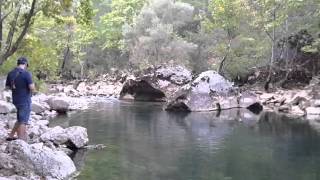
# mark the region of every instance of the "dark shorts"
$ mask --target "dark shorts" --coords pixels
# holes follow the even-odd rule
[[[29,121],[31,110],[31,105],[29,104],[25,104],[23,105],[15,105],[17,110],[17,122],[22,124],[26,124],[27,125]]]

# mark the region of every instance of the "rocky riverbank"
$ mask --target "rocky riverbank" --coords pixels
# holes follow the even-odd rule
[[[320,79],[314,78],[309,85],[303,88],[291,90],[283,89],[278,89],[271,93],[267,93],[262,91],[257,91],[251,90],[259,96],[259,100],[264,107],[265,110],[272,111],[285,114],[291,117],[298,117],[303,118],[309,120],[320,120]]]
[[[90,107],[90,104],[105,100],[104,98],[88,97],[70,97],[63,93],[49,95],[41,94],[32,97],[32,110],[30,120],[27,130],[29,139],[27,143],[21,140],[17,140],[9,142],[5,141],[8,134],[14,125],[16,119],[15,108],[10,102],[10,96],[6,96],[7,92],[5,92],[2,100],[0,100],[0,146],[0,178],[5,179],[65,179],[73,176],[77,171],[75,164],[68,155],[79,149],[93,148],[91,146],[87,146],[89,141],[86,128],[77,126],[65,128],[59,126],[53,127],[48,127],[49,120],[60,113],[66,113],[72,110],[82,110]]]
[[[259,86],[252,86],[248,88],[237,87],[231,82],[227,80],[214,71],[207,71],[197,74],[194,73],[182,66],[174,65],[161,65],[163,66],[152,67],[131,74],[118,71],[112,74],[102,76],[93,81],[86,80],[70,82],[67,84],[58,84],[52,85],[49,92],[61,94],[64,96],[81,97],[97,97],[101,96],[124,100],[145,101],[161,101],[165,102],[164,109],[172,111],[218,111],[236,108],[247,108],[257,113],[261,112],[261,110],[273,111],[286,114],[289,116],[300,117],[311,119],[315,119],[320,117],[320,97],[319,93],[320,87],[320,80],[316,77],[310,82],[309,86],[302,88],[290,90],[286,89],[274,89],[272,93],[260,90]]]
[[[181,66],[158,66],[160,67],[150,68],[143,71],[134,76],[128,76],[120,93],[120,99],[129,99],[147,101],[165,101],[164,109],[178,111],[218,111],[236,108],[246,108],[257,113],[263,110],[278,112],[283,113],[289,116],[305,118],[309,120],[320,119],[320,78],[316,77],[311,81],[309,85],[303,88],[291,90],[285,89],[276,89],[271,93],[259,90],[259,86],[254,86],[249,88],[237,87],[231,82],[227,80],[214,71],[206,71],[199,74],[194,74],[189,70]]]

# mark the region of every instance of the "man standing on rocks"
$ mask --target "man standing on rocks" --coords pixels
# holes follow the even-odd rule
[[[17,67],[10,71],[7,77],[6,84],[6,88],[12,90],[12,100],[17,110],[17,121],[7,139],[9,141],[17,139],[17,138],[13,136],[17,133],[19,139],[27,141],[27,137],[26,126],[28,124],[31,110],[31,96],[34,91],[35,93],[35,87],[32,78],[31,73],[26,70],[28,66],[28,60],[24,57],[20,57],[17,61]]]

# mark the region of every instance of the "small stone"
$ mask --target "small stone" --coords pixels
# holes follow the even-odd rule
[[[292,106],[291,111],[291,113],[298,116],[302,116],[306,114],[305,113],[299,106]]]
[[[268,101],[266,100],[270,100],[274,98],[274,94],[269,93],[265,93],[261,95],[260,94],[260,99]]]
[[[285,113],[289,112],[291,108],[289,107],[291,106],[285,105],[281,106],[278,108],[279,113],[280,112],[285,112]]]
[[[320,107],[320,99],[317,99],[312,101],[312,105],[315,107]]]

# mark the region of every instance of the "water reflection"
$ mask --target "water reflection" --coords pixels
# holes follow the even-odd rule
[[[100,104],[93,110],[74,114],[69,117],[56,120],[55,122],[66,121],[68,125],[79,125],[87,127],[90,139],[92,144],[106,143],[108,147],[106,150],[89,152],[87,156],[85,165],[82,169],[81,179],[104,179],[139,180],[143,179],[168,180],[216,180],[232,179],[241,180],[267,180],[280,179],[296,180],[304,179],[313,180],[320,179],[319,173],[320,153],[320,139],[318,133],[310,127],[307,121],[295,120],[268,112],[257,115],[253,114],[248,111],[235,109],[228,111],[224,111],[219,114],[215,112],[205,113],[172,113],[163,111],[160,103],[132,103],[122,102],[120,103],[112,103]]]

